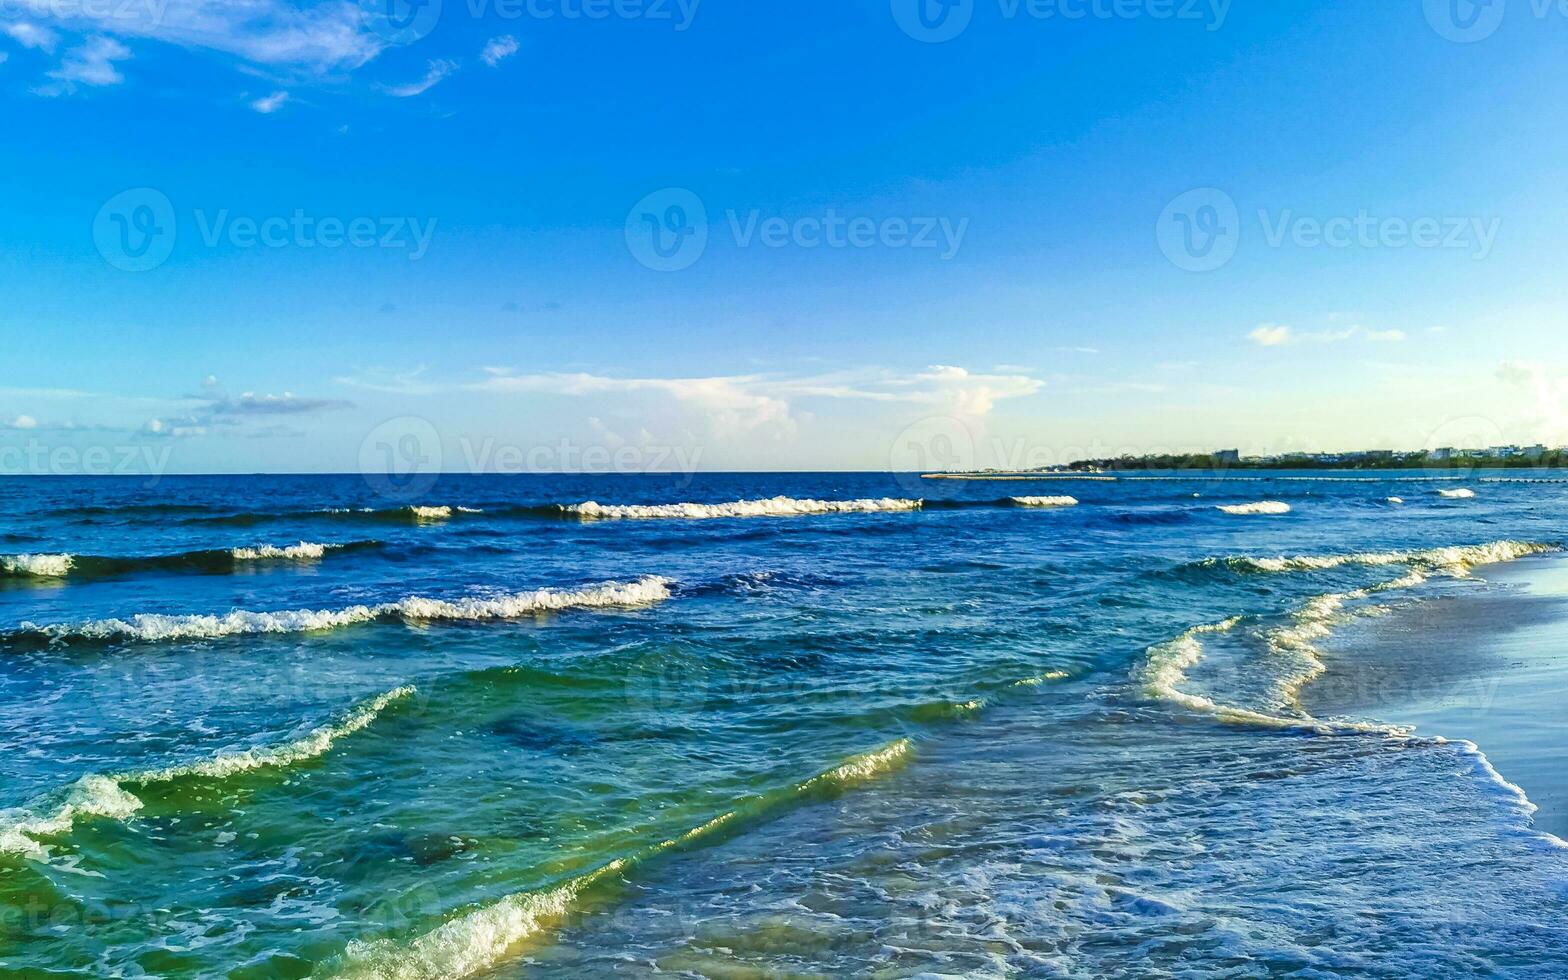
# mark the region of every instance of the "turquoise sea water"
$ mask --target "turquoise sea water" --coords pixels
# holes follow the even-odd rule
[[[1426,474],[1285,474],[1107,481],[951,482],[885,475],[790,475],[671,478],[445,478],[414,502],[384,499],[357,477],[0,481],[0,975],[13,976],[451,977],[536,975],[1561,976],[1568,972],[1568,849],[1534,826],[1531,804],[1475,745],[1404,728],[1400,716],[1311,717],[1296,696],[1323,668],[1315,647],[1341,626],[1475,588],[1489,569],[1568,541],[1568,485]]]

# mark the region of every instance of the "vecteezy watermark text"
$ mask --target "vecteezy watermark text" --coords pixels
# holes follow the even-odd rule
[[[55,476],[146,476],[155,480],[165,473],[173,450],[167,445],[136,444],[79,446],[67,445],[49,445],[37,440],[30,440],[23,445],[0,446],[0,475]]]
[[[1475,261],[1485,261],[1494,251],[1501,225],[1501,218],[1469,215],[1431,215],[1411,217],[1376,214],[1364,207],[1351,214],[1323,216],[1298,214],[1293,208],[1265,209],[1255,212],[1261,239],[1269,248],[1396,249],[1408,248],[1465,252]],[[1234,199],[1224,191],[1210,187],[1185,192],[1168,203],[1156,221],[1156,241],[1167,258],[1181,269],[1198,272],[1214,271],[1231,261],[1243,240],[1246,223]]]
[[[725,211],[723,224],[736,248],[801,249],[882,249],[934,251],[940,260],[952,260],[959,252],[969,228],[969,219],[940,216],[890,216],[846,215],[831,207],[820,212],[790,217],[765,214],[759,209]],[[657,271],[679,271],[696,263],[706,251],[712,234],[705,203],[697,194],[685,188],[668,188],[646,196],[629,211],[625,225],[625,237],[629,251],[640,264]]]
[[[702,0],[465,0],[469,13],[476,18],[490,16],[503,20],[605,20],[612,19],[670,22],[678,33],[687,30],[695,19]]]
[[[298,207],[288,214],[264,215],[236,214],[228,208],[195,208],[189,218],[203,247],[247,249],[379,249],[403,253],[410,262],[422,259],[430,249],[439,221],[433,217],[359,215],[355,216],[314,215]],[[153,188],[134,188],[115,195],[102,205],[92,223],[93,242],[106,262],[121,271],[142,272],[158,268],[172,255],[183,221],[168,196]]]
[[[997,14],[1002,21],[1011,22],[1022,20],[1041,22],[1114,21],[1146,20],[1196,22],[1211,32],[1223,28],[1232,0],[994,0]],[[985,0],[890,0],[893,18],[903,32],[915,40],[930,43],[939,43],[955,39],[968,28]]]

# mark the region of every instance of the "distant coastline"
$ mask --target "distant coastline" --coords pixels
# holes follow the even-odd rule
[[[1568,468],[1568,448],[1500,446],[1481,450],[1442,449],[1410,452],[1376,450],[1344,453],[1322,453],[1245,457],[1234,450],[1203,454],[1162,454],[1079,460],[1062,466],[1025,470],[983,470],[929,474],[933,477],[1002,478],[1029,478],[1155,471],[1200,471],[1206,473],[1229,471],[1323,470],[1344,471],[1429,470],[1456,477],[1471,469],[1543,469]]]

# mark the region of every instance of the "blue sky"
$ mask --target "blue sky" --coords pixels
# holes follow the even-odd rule
[[[352,471],[410,444],[448,470],[618,468],[869,469],[1032,464],[1113,452],[1237,446],[1252,451],[1568,440],[1565,113],[1559,90],[1568,14],[1542,0],[1267,3],[1233,0],[959,0],[850,0],[779,5],[701,0],[431,0],[421,8],[268,0],[12,0],[0,4],[0,190],[8,206],[0,275],[0,472],[101,469],[104,454],[183,472]]]

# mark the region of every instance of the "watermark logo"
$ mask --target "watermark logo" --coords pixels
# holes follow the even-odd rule
[[[721,233],[727,231],[736,248],[797,249],[882,249],[934,251],[944,262],[958,255],[969,227],[969,219],[932,216],[897,216],[876,218],[864,215],[846,215],[831,207],[820,212],[794,216],[764,215],[760,209],[724,211],[724,222],[714,225]],[[687,269],[700,259],[708,247],[711,232],[706,205],[694,192],[673,187],[647,196],[630,211],[625,228],[626,243],[633,257],[645,267],[664,273]]]
[[[1375,214],[1364,208],[1350,214],[1323,216],[1303,215],[1290,208],[1256,211],[1258,239],[1270,249],[1412,249],[1468,252],[1473,261],[1485,261],[1494,251],[1501,228],[1501,218],[1463,215],[1402,217]],[[1209,273],[1227,264],[1234,256],[1242,238],[1243,224],[1235,201],[1225,192],[1212,188],[1201,188],[1181,194],[1167,205],[1157,220],[1156,237],[1160,249],[1173,264],[1186,271]]]
[[[1507,0],[1423,0],[1424,13],[1429,24],[1437,34],[1447,40],[1458,43],[1475,43],[1490,37],[1498,30],[1506,14]]]
[[[1007,25],[1019,21],[1046,22],[1117,21],[1148,20],[1200,23],[1210,32],[1221,30],[1227,18],[1231,0],[995,0],[997,18]],[[927,43],[941,43],[951,40],[968,29],[980,0],[891,0],[893,18],[903,32],[915,40]]]
[[[366,29],[392,44],[407,45],[422,39],[435,29],[442,15],[442,0],[359,0],[362,22]]]
[[[153,188],[134,188],[120,193],[106,201],[98,211],[93,224],[94,243],[103,259],[116,269],[129,272],[146,272],[161,266],[171,255],[177,239],[177,221],[173,205],[167,196]]]
[[[360,473],[371,490],[379,496],[395,503],[408,504],[420,499],[436,485],[443,463],[442,441],[435,427],[426,419],[409,416],[391,419],[375,427],[362,442],[359,454]]]
[[[1186,271],[1207,272],[1221,268],[1233,258],[1240,241],[1241,223],[1236,202],[1226,192],[1213,188],[1198,188],[1180,195],[1168,203],[1157,220],[1156,235],[1160,249],[1173,264]]]
[[[932,416],[911,424],[895,437],[889,451],[889,468],[899,485],[913,496],[920,496],[923,489],[929,488],[923,477],[924,473],[973,471],[977,466],[976,438],[963,419],[951,416]]]
[[[978,0],[890,0],[894,20],[905,34],[914,39],[926,43],[941,43],[952,40],[964,32],[970,24]]]
[[[468,12],[476,19],[491,18],[506,21],[529,19],[543,21],[600,21],[612,19],[669,23],[678,34],[692,27],[702,0],[467,0]]]
[[[203,247],[247,249],[382,249],[406,253],[409,261],[418,261],[427,254],[436,233],[437,219],[402,216],[317,216],[298,209],[287,215],[234,215],[227,207],[211,211],[197,207],[189,216]],[[93,221],[92,234],[99,253],[114,268],[132,272],[146,272],[163,264],[173,252],[181,222],[168,196],[152,188],[135,188],[118,194],[103,205]]]
[[[648,195],[636,204],[628,214],[625,226],[625,239],[632,256],[643,266],[658,272],[672,272],[684,270],[696,263],[706,251],[709,235],[707,212],[703,201],[692,191],[682,188],[667,188]]]

